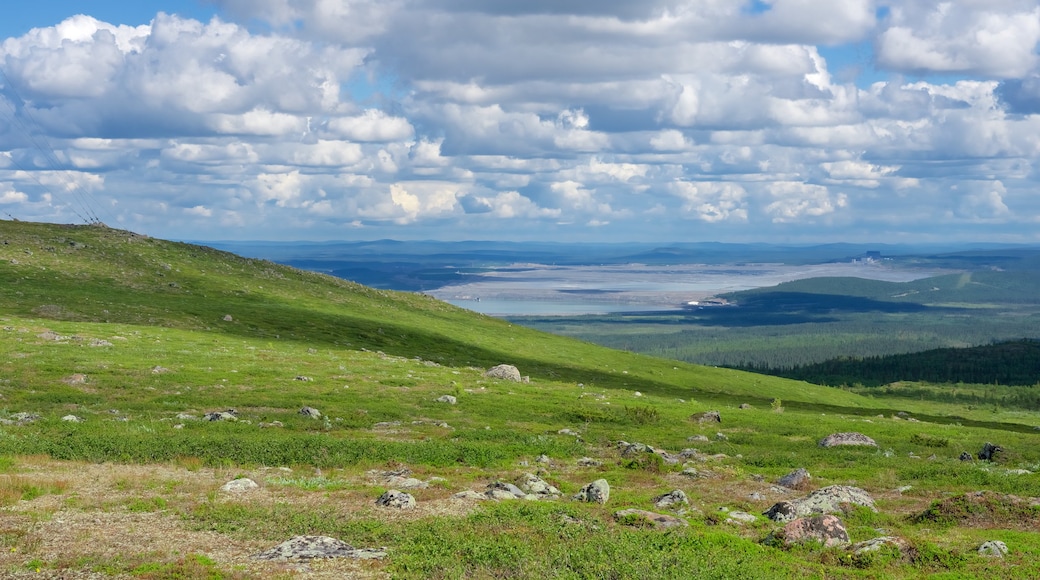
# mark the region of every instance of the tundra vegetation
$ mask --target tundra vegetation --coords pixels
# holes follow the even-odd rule
[[[421,295],[377,290],[333,277],[97,226],[77,227],[2,221],[0,233],[0,574],[7,577],[249,578],[253,577],[466,578],[1016,578],[1039,577],[1040,414],[999,402],[984,407],[847,390],[619,351],[478,315]],[[794,530],[761,515],[775,505],[827,488],[869,493],[874,505],[842,503],[837,510],[849,538],[788,543]],[[329,536],[384,557],[281,561],[255,557],[295,536]],[[830,434],[860,432],[877,445],[822,447],[819,442]],[[519,382],[486,377],[484,371],[506,362],[530,379]],[[375,504],[392,490],[412,495],[414,507],[399,509]],[[610,488],[595,501],[577,501],[575,495],[602,479]],[[801,467],[794,490],[776,484]],[[518,485],[527,499],[506,500]],[[245,478],[258,484],[224,487]]]

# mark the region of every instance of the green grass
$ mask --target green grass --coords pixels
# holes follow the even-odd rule
[[[194,246],[138,237],[111,229],[0,222],[0,420],[26,411],[41,416],[33,423],[0,425],[0,479],[7,478],[4,505],[28,505],[40,519],[58,510],[120,509],[140,517],[179,518],[187,526],[244,541],[278,543],[299,532],[338,536],[360,546],[387,546],[391,554],[381,570],[401,578],[670,578],[910,578],[933,575],[1009,577],[1037,572],[1040,537],[1010,525],[993,531],[1016,542],[1016,554],[1002,562],[980,560],[970,546],[985,533],[954,521],[934,528],[912,518],[943,497],[980,490],[1040,498],[1040,478],[1008,472],[1013,469],[1040,470],[1036,413],[994,405],[983,408],[878,389],[859,392],[616,351],[461,310],[423,296],[374,290],[350,282]],[[854,484],[877,494],[881,514],[854,513],[846,517],[854,542],[891,532],[915,545],[914,557],[886,553],[857,559],[838,549],[770,547],[761,542],[775,526],[764,521],[743,528],[724,523],[719,507],[762,512],[767,501],[748,497],[799,466],[813,473],[813,485]],[[123,463],[255,477],[274,501],[237,501],[178,482],[116,484],[112,501],[87,500],[59,479],[34,475],[28,455],[69,462]],[[407,518],[383,518],[372,504],[386,483],[365,474],[407,467],[420,479],[443,480],[417,493],[420,505],[447,501],[448,494],[539,470],[566,498],[555,502],[486,503],[456,515],[421,512]],[[89,555],[52,562],[33,541],[30,524],[14,522],[0,531],[4,543],[27,554],[0,564],[12,570],[36,557],[46,570],[86,570],[160,578],[236,577],[231,568],[199,554],[128,554],[108,569]],[[627,506],[652,509],[651,498],[678,487],[691,496],[690,527],[666,532],[615,523],[612,513]],[[655,455],[622,458],[615,448],[619,440],[644,443],[675,453],[691,446],[714,458],[690,463],[709,477],[693,479]],[[613,490],[608,506],[584,505],[566,499],[591,480],[609,480]],[[860,431],[877,440],[879,448],[819,448],[820,438],[841,431]],[[961,452],[976,453],[988,441],[1009,451],[1001,465],[958,461]],[[516,364],[530,383],[511,383],[485,378],[482,370],[499,363]],[[203,413],[235,408],[236,422],[203,422]],[[723,423],[697,425],[689,416],[719,409]],[[576,467],[576,460],[587,455],[602,461],[599,467]],[[298,414],[303,405],[321,410],[320,421]],[[435,401],[444,393],[458,397],[456,406]]]

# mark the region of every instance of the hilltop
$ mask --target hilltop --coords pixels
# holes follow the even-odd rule
[[[1011,578],[1040,574],[1031,555],[1040,550],[1030,499],[998,512],[979,491],[1025,498],[1039,496],[1036,413],[867,396],[808,383],[615,351],[462,310],[423,295],[375,289],[344,280],[195,245],[167,241],[98,226],[68,226],[1,221],[0,231],[0,455],[2,574],[60,577],[517,577],[913,577],[934,573]],[[840,513],[852,542],[897,536],[877,552],[766,542],[782,526],[761,515],[775,503],[838,484],[863,488],[879,510],[847,507]],[[298,534],[332,536],[386,556],[363,560],[269,562],[253,556]],[[861,431],[878,446],[826,448],[817,444],[828,434]],[[375,501],[391,488],[404,488],[417,502],[411,509],[377,506]],[[603,479],[612,491],[604,504],[571,499],[592,481]],[[678,526],[664,531],[624,508],[651,510],[680,518]],[[1002,540],[1012,549],[1004,559],[978,556],[974,550],[985,540]],[[488,498],[485,489],[503,491],[515,484],[527,487],[531,502]],[[498,364],[515,365],[528,381],[513,382],[484,375]],[[989,441],[1001,446],[994,460],[960,461],[963,451],[973,456]],[[788,489],[775,482],[800,467],[813,477]],[[239,493],[220,490],[229,481],[249,478],[259,487]],[[656,498],[679,489],[688,502],[655,508]]]

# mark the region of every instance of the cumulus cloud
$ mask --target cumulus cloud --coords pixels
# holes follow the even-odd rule
[[[80,191],[92,194],[127,228],[202,239],[219,223],[221,236],[299,238],[298,227],[317,237],[337,237],[345,227],[384,237],[408,236],[423,227],[448,227],[459,237],[485,219],[518,225],[494,230],[505,237],[555,224],[594,225],[604,239],[656,238],[698,221],[698,235],[709,238],[748,228],[747,238],[813,227],[822,239],[835,233],[827,228],[854,221],[937,228],[966,223],[999,238],[1016,213],[1033,211],[1040,146],[1040,9],[1034,0],[950,1],[814,0],[483,1],[465,0],[214,0],[221,14],[206,22],[160,13],[150,22],[119,26],[81,15],[0,42],[0,62],[9,81],[0,88],[0,197],[7,212],[71,218]],[[856,51],[878,66],[869,81],[835,74]]]

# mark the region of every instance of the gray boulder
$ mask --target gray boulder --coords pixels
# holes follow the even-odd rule
[[[829,435],[819,442],[819,446],[824,447],[847,446],[868,446],[877,447],[877,443],[871,438],[863,434],[855,432],[846,432],[844,433],[837,433]]]
[[[689,417],[690,421],[701,424],[706,423],[721,423],[721,416],[718,410],[713,410],[700,413],[694,414]]]
[[[559,489],[546,482],[537,476],[529,473],[521,477],[519,484],[519,488],[527,494],[531,494],[539,497],[539,499],[552,499],[560,497],[561,493]]]
[[[457,404],[457,398],[452,395],[442,395],[436,399],[436,402],[445,403],[453,405]]]
[[[1004,452],[1004,448],[998,445],[986,442],[978,454],[978,458],[981,460],[990,461],[998,461]]]
[[[416,503],[414,497],[407,493],[396,490],[389,490],[384,493],[376,500],[376,504],[380,506],[397,509],[411,509],[415,507]]]
[[[497,481],[488,484],[485,494],[488,498],[500,500],[518,499],[526,497],[525,492],[515,485],[507,482]]]
[[[500,364],[490,369],[484,373],[484,376],[491,378],[495,378],[517,382],[521,382],[522,378],[518,369],[514,365]]]
[[[204,419],[210,421],[237,421],[237,411],[233,409],[229,409],[224,411],[219,411],[207,413],[203,416]]]
[[[386,550],[366,549],[358,549],[337,539],[325,536],[297,536],[270,549],[255,555],[254,559],[275,561],[304,560],[334,558],[379,559],[386,557]]]
[[[854,544],[849,548],[852,553],[856,555],[862,555],[868,553],[877,551],[887,546],[891,546],[896,548],[903,554],[908,553],[910,546],[908,542],[902,538],[891,536],[884,536],[860,542]]]
[[[221,491],[228,493],[237,494],[250,492],[259,489],[259,485],[254,481],[248,478],[239,478],[226,483],[221,487]]]
[[[299,414],[305,417],[315,419],[319,419],[322,417],[322,413],[316,409],[308,406],[304,406],[299,410]]]
[[[609,483],[604,479],[599,479],[584,486],[573,498],[578,501],[604,504],[609,500],[610,490]]]

